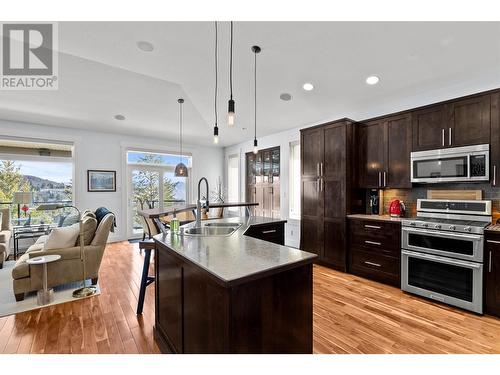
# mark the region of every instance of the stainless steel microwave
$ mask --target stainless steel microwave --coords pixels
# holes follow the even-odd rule
[[[464,182],[489,181],[489,144],[451,148],[414,152],[411,153],[411,182],[416,183]]]

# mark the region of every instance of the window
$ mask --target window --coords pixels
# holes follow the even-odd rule
[[[59,203],[67,205],[71,205],[73,201],[73,188],[72,183],[73,173],[72,146],[67,144],[49,144],[36,142],[5,140],[0,140],[0,207],[11,207],[12,225],[24,225],[54,222],[58,216],[63,214],[61,210],[47,211],[38,211],[33,208],[43,203]],[[22,192],[29,194],[18,194]]]
[[[149,208],[158,208],[162,209],[171,206],[184,204],[189,201],[189,192],[190,178],[180,177],[175,177],[174,173],[176,165],[181,161],[188,167],[189,173],[189,177],[191,175],[192,157],[187,155],[181,157],[177,155],[132,150],[127,152],[127,157],[129,185],[129,201],[132,203],[130,212],[131,224],[129,227],[129,236],[134,237],[142,234],[143,230],[141,217],[136,211]]]
[[[227,174],[227,181],[228,187],[227,202],[239,202],[239,155],[231,155],[228,157]],[[233,207],[228,209],[237,211],[239,207]]]
[[[289,184],[290,188],[289,195],[289,216],[291,219],[295,219],[299,220],[301,215],[300,200],[301,199],[300,194],[301,177],[300,164],[300,142],[296,141],[291,143],[290,144],[290,180]]]

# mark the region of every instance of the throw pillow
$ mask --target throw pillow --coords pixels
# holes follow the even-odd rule
[[[62,249],[71,247],[75,246],[77,238],[79,234],[79,224],[77,223],[70,226],[54,228],[49,235],[46,241],[44,246],[44,250],[57,249]]]
[[[97,226],[97,220],[93,217],[88,216],[84,217],[82,221],[84,244],[85,246],[90,245],[91,242],[95,234],[95,233]],[[76,241],[76,246],[80,245],[80,237],[79,235]]]
[[[0,212],[0,231],[2,231],[3,216],[3,214],[4,213]]]
[[[74,223],[78,223],[79,217],[79,215],[77,214],[71,214],[67,216],[66,216],[64,220],[63,219],[62,227],[70,226],[76,224]]]

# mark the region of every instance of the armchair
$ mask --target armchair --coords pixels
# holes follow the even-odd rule
[[[25,293],[38,290],[42,288],[43,277],[41,267],[32,267],[26,263],[26,260],[34,257],[53,254],[61,255],[61,259],[56,262],[48,264],[48,288],[76,281],[81,281],[83,269],[83,264],[80,253],[81,249],[79,245],[63,249],[59,249],[43,250],[43,246],[39,244],[35,244],[24,254],[18,259],[12,272],[13,282],[13,289],[17,302],[24,299]],[[86,241],[84,248],[85,256],[85,265],[87,278],[91,279],[94,285],[98,279],[98,274],[108,237],[114,223],[114,215],[110,213],[105,216],[101,221],[90,241]]]
[[[4,208],[0,210],[2,218],[2,222],[0,224],[0,269],[2,269],[4,261],[9,257],[10,253],[10,241],[12,233],[11,221],[10,214],[10,208]]]

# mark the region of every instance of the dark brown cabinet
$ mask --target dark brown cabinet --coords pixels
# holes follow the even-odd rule
[[[500,92],[497,92],[491,95],[491,133],[490,152],[491,164],[490,175],[492,186],[496,187],[500,186],[499,176],[500,170],[500,102]]]
[[[459,99],[413,111],[412,115],[413,137],[413,151],[418,151],[451,147],[455,147],[489,143],[490,141],[490,128],[491,124],[490,111],[490,94],[485,95],[476,96]]]
[[[500,317],[500,234],[491,234],[487,233],[485,237],[486,241],[484,257],[485,257],[484,262],[484,309],[485,313]]]
[[[245,233],[245,235],[281,245],[285,245],[285,221],[280,222],[270,223],[264,224],[251,226]]]
[[[446,130],[447,126],[446,117],[446,109],[445,105],[438,105],[429,107],[412,112],[413,151],[417,151],[442,148],[446,146]]]
[[[363,188],[381,188],[385,187],[396,188],[411,188],[410,175],[411,131],[411,115],[408,113],[398,115],[379,119],[360,124],[359,131],[359,186]]]
[[[395,286],[400,286],[400,276],[401,228],[400,223],[369,219],[349,218],[348,224],[349,228],[349,272],[356,275],[364,277]]]
[[[251,152],[246,154],[246,177],[247,183],[246,194],[246,200],[253,203],[260,203],[253,210],[255,216],[260,216],[276,218],[280,218],[280,191],[279,187],[280,177],[280,148],[277,147],[269,149],[261,150],[256,154]]]
[[[301,157],[302,171],[301,182],[302,186],[301,209],[301,249],[319,255],[320,261],[340,270],[346,270],[346,214],[351,212],[353,164],[356,158],[354,143],[354,134],[355,124],[348,120],[342,120],[301,131]]]

